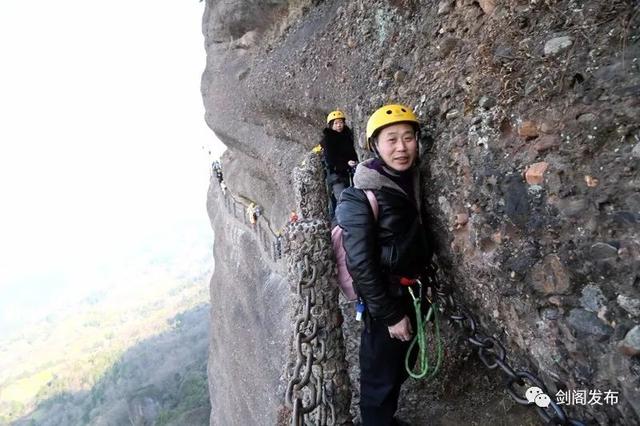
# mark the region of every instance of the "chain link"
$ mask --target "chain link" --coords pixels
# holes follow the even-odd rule
[[[581,420],[568,417],[564,409],[551,399],[549,406],[545,408],[539,407],[532,403],[517,390],[515,386],[523,387],[527,385],[540,387],[547,396],[548,391],[542,380],[532,373],[525,370],[514,370],[507,361],[507,351],[503,344],[493,336],[487,336],[478,330],[478,322],[468,309],[462,304],[457,301],[450,290],[444,288],[437,279],[437,268],[434,263],[428,266],[427,281],[435,291],[443,311],[448,314],[450,320],[459,325],[467,332],[467,341],[478,350],[478,355],[483,364],[490,370],[500,369],[506,381],[506,391],[514,401],[521,405],[534,405],[543,421],[548,424],[579,426],[586,426]]]
[[[321,364],[326,358],[326,345],[319,335],[319,326],[311,311],[315,305],[316,297],[315,283],[318,276],[317,266],[310,263],[309,256],[305,253],[304,260],[298,266],[297,295],[303,303],[302,311],[295,320],[293,339],[296,361],[293,373],[288,383],[285,398],[286,405],[293,410],[292,419],[292,425],[298,426],[304,424],[305,415],[319,408],[317,414],[318,425],[335,425],[335,408],[325,384],[324,370]]]

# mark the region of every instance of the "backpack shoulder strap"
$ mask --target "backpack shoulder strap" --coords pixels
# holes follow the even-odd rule
[[[378,218],[378,203],[374,193],[370,190],[364,190],[365,193],[372,208],[374,216],[374,218],[377,222]]]

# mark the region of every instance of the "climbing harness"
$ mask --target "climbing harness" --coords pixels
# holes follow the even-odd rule
[[[405,367],[409,375],[416,379],[421,379],[426,377],[427,380],[432,379],[438,372],[442,362],[443,356],[443,345],[440,333],[439,320],[439,311],[438,304],[434,302],[427,296],[427,300],[430,304],[428,311],[423,317],[422,313],[423,285],[419,279],[412,280],[403,277],[400,281],[401,285],[407,286],[408,291],[412,298],[416,317],[416,333],[407,351],[405,359]],[[434,341],[436,348],[436,364],[429,373],[429,351],[427,339],[427,324],[433,319],[434,329]],[[416,346],[418,351],[416,370],[412,370],[410,363],[411,354]],[[419,287],[417,298],[411,286],[415,284]]]

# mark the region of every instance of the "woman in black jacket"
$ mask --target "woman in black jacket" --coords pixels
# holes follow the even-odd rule
[[[400,388],[408,376],[403,364],[416,322],[409,291],[399,283],[401,278],[417,279],[430,259],[430,249],[422,226],[418,169],[418,120],[410,109],[402,105],[388,105],[376,110],[367,123],[367,148],[375,153],[375,158],[359,164],[354,177],[354,187],[345,189],[335,213],[338,223],[343,230],[343,243],[346,253],[347,265],[359,297],[365,303],[365,327],[361,336],[360,356],[361,382],[360,409],[364,426],[400,424],[394,417],[397,407]],[[373,191],[378,204],[378,219],[374,216],[364,189]]]
[[[323,137],[321,143],[323,149],[326,174],[328,188],[331,190],[332,202],[331,215],[333,218],[336,203],[339,199],[341,193],[349,184],[349,169],[357,164],[358,159],[353,144],[353,135],[351,130],[345,123],[345,116],[343,112],[337,110],[331,112],[327,117],[327,126],[323,131]]]

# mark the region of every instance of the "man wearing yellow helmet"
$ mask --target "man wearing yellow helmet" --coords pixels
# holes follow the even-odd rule
[[[353,144],[353,135],[351,130],[345,123],[346,116],[342,111],[336,110],[327,115],[327,126],[323,131],[323,137],[321,143],[324,155],[324,162],[326,170],[327,184],[331,191],[330,196],[332,200],[331,216],[333,217],[336,203],[339,198],[341,193],[349,184],[349,169],[357,164],[357,156]]]
[[[354,177],[354,186],[343,191],[336,213],[337,222],[343,230],[343,243],[346,254],[346,263],[359,297],[365,306],[365,325],[361,338],[360,354],[361,384],[360,409],[364,426],[401,424],[395,416],[401,384],[409,377],[404,366],[405,357],[415,326],[415,314],[406,285],[414,283],[421,275],[431,256],[431,249],[422,225],[420,188],[417,164],[419,123],[412,110],[402,105],[384,105],[373,113],[366,124],[367,147],[376,157],[358,164]],[[372,190],[378,205],[378,216],[374,216],[369,200],[363,190]]]

